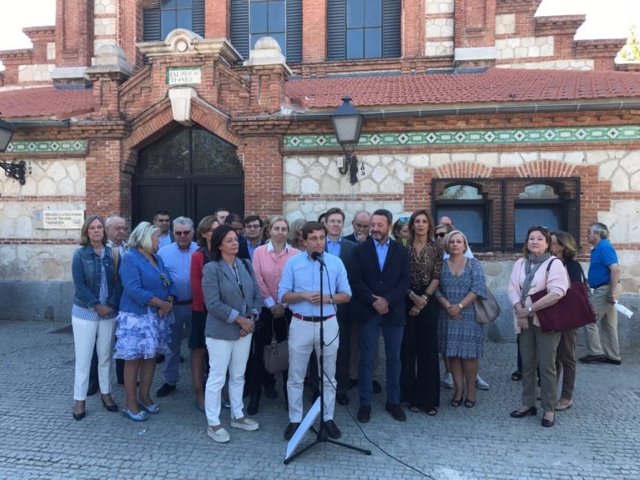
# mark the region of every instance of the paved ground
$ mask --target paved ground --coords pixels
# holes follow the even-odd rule
[[[187,363],[183,364],[178,392],[158,402],[163,411],[144,423],[135,423],[103,409],[97,395],[87,400],[87,417],[79,423],[72,419],[73,351],[72,335],[53,332],[63,326],[34,322],[1,322],[0,333],[0,479],[194,479],[374,478],[399,480],[416,478],[451,479],[640,479],[640,389],[639,378],[640,349],[625,352],[623,366],[599,365],[579,366],[574,408],[557,414],[557,425],[550,429],[540,427],[540,418],[511,419],[507,413],[519,405],[520,384],[509,379],[514,363],[514,344],[489,344],[481,372],[491,384],[490,392],[479,392],[476,409],[449,407],[450,391],[442,390],[442,407],[437,418],[409,412],[407,423],[394,422],[383,410],[384,394],[377,396],[371,422],[361,428],[351,417],[357,409],[337,407],[336,421],[342,429],[344,442],[374,451],[370,457],[329,444],[319,444],[287,466],[283,465],[286,444],[281,436],[288,419],[281,399],[264,401],[256,418],[262,423],[259,432],[231,431],[231,443],[219,446],[205,435],[206,418],[193,408]],[[120,403],[123,398],[122,388],[114,385],[113,396]],[[154,389],[162,383],[162,376],[157,372]],[[228,410],[222,420],[228,423]]]

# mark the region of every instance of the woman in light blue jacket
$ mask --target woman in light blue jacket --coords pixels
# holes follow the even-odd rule
[[[160,408],[150,398],[150,390],[156,365],[156,354],[168,352],[171,335],[170,325],[173,321],[172,308],[176,293],[174,284],[160,257],[156,255],[159,244],[159,228],[146,222],[142,222],[132,231],[128,244],[130,249],[123,258],[120,269],[120,275],[123,285],[123,292],[120,304],[120,312],[117,319],[117,337],[115,358],[125,360],[124,374],[125,400],[122,413],[133,421],[143,421],[147,419],[146,413],[157,414]],[[139,391],[137,391],[137,382],[139,376],[140,380]]]
[[[117,411],[118,407],[110,396],[110,374],[112,339],[121,292],[120,285],[116,274],[111,250],[106,244],[104,221],[97,214],[86,218],[81,230],[81,247],[74,254],[72,262],[72,274],[75,290],[72,312],[72,322],[75,351],[75,374],[73,419],[80,421],[86,416],[85,402],[87,393],[91,360],[95,346],[98,356],[98,373],[102,404],[109,411]]]
[[[206,264],[204,268],[202,288],[208,313],[205,332],[210,365],[210,371],[206,386],[205,399],[205,409],[208,422],[207,434],[215,441],[220,443],[229,442],[229,435],[220,422],[221,391],[228,371],[229,375],[229,394],[231,406],[231,427],[249,431],[259,429],[259,423],[244,416],[242,399],[244,387],[244,376],[248,359],[255,322],[262,305],[259,288],[251,263],[237,257],[239,246],[237,235],[230,226],[225,224],[218,227],[214,233],[211,242],[212,261]]]

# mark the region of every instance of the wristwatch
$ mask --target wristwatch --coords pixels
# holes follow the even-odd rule
[[[530,304],[527,308],[527,312],[529,317],[533,316],[533,310],[531,305]]]

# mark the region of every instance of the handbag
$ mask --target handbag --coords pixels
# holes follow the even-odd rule
[[[283,371],[288,370],[288,340],[286,339],[279,342],[277,341],[276,332],[274,326],[275,320],[272,316],[272,338],[270,343],[264,346],[263,353],[263,361],[265,369],[268,373],[272,374]],[[286,319],[286,316],[281,318]]]
[[[486,287],[487,298],[477,297],[474,303],[475,315],[476,321],[481,324],[486,324],[495,320],[500,314],[501,309],[495,297],[489,288]]]
[[[578,328],[596,322],[597,318],[596,311],[590,299],[590,293],[586,283],[584,273],[581,268],[582,281],[576,281],[571,284],[565,295],[555,304],[535,312],[538,318],[541,330],[544,332],[560,332]],[[547,294],[547,289],[531,294],[532,303],[543,297]],[[555,259],[553,259],[547,267],[547,276],[551,265]]]

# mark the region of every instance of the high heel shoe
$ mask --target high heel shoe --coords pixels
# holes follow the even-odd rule
[[[471,408],[475,407],[476,403],[476,401],[472,401],[468,399],[466,401],[465,399],[464,406],[467,408]]]
[[[138,406],[143,410],[150,414],[155,414],[159,413],[159,408],[157,404],[153,403],[152,403],[148,405],[142,402],[143,401],[138,401]]]
[[[541,425],[546,428],[553,427],[555,423],[555,416],[554,414],[554,418],[550,420],[543,417],[541,421]]]
[[[112,412],[118,412],[119,409],[117,405],[115,402],[111,405],[109,405],[105,402],[104,397],[105,396],[101,396],[101,400],[104,407],[107,411]]]
[[[122,410],[122,414],[130,419],[135,422],[142,422],[147,420],[148,418],[144,410],[141,410],[137,413],[133,413],[128,407],[124,406],[123,406]]]
[[[450,402],[450,405],[453,407],[459,407],[463,404],[463,400],[462,398],[458,399],[453,398]]]
[[[74,409],[72,413],[74,420],[79,421],[86,417],[86,411],[83,407],[83,410],[80,412],[76,412],[74,406]],[[84,407],[84,401],[81,402],[77,402],[76,405],[76,406],[80,403],[82,403]]]
[[[528,409],[524,411],[516,410],[511,412],[510,415],[513,418],[522,418],[529,415],[533,416],[537,415],[537,408],[535,407],[529,407]]]

